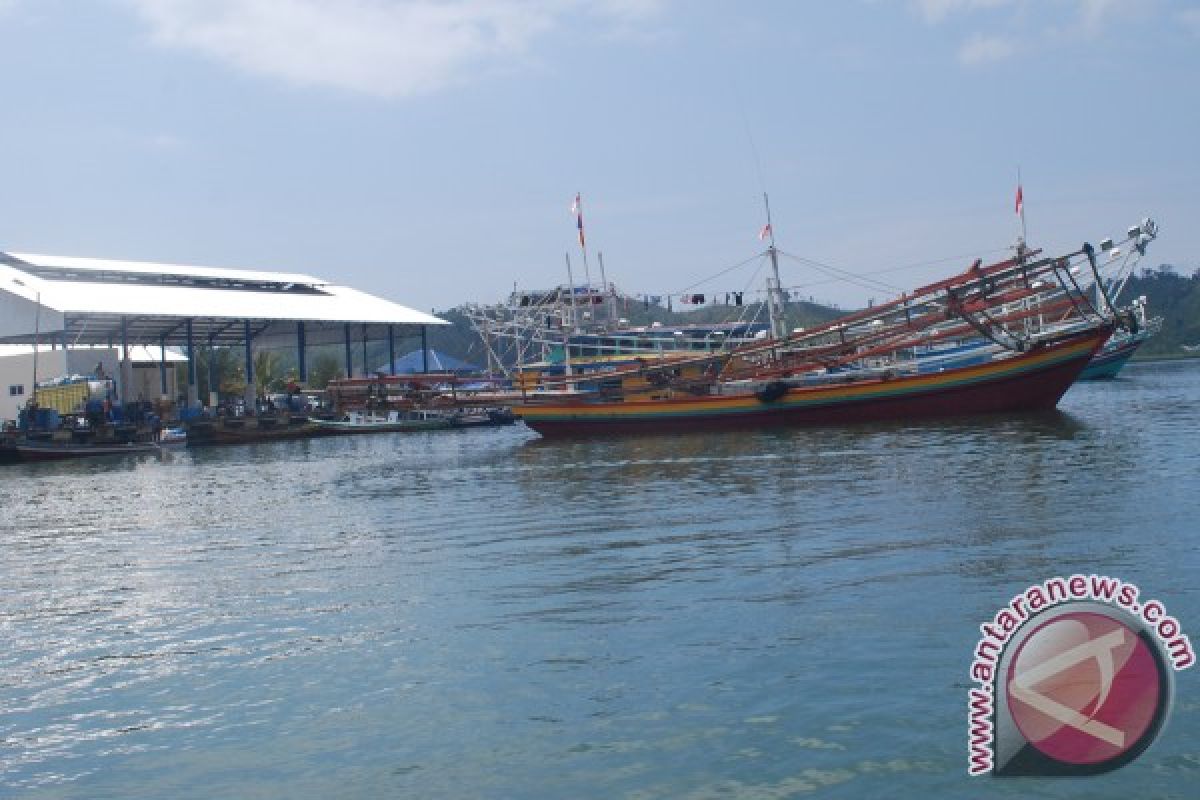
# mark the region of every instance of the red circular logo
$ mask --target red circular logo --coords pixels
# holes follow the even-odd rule
[[[1157,660],[1147,643],[1128,625],[1105,614],[1081,611],[1062,614],[1036,627],[1021,644],[1008,668],[1005,685],[1011,717],[1025,739],[1044,755],[1067,765],[1095,765],[1119,758],[1156,733],[1152,728],[1167,697]]]

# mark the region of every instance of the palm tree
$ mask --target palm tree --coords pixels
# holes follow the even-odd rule
[[[325,352],[317,354],[310,369],[308,385],[315,389],[325,389],[331,379],[341,378],[343,374],[339,361],[336,356]]]
[[[261,397],[272,391],[277,391],[283,388],[284,382],[284,376],[279,368],[279,362],[276,354],[270,351],[259,351],[254,358],[254,377],[257,394]]]

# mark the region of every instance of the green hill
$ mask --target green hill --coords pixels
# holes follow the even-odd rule
[[[1118,306],[1140,296],[1147,297],[1147,314],[1152,317],[1162,316],[1163,327],[1160,333],[1146,341],[1136,354],[1136,358],[1149,358],[1193,355],[1183,349],[1184,345],[1192,346],[1200,344],[1200,268],[1186,278],[1169,265],[1163,265],[1156,268],[1148,268],[1131,278],[1117,301]]]

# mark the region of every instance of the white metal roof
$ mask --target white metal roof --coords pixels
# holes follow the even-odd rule
[[[184,353],[172,348],[163,348],[156,346],[138,345],[129,347],[129,357],[131,362],[135,364],[159,364],[165,358],[166,363],[185,363],[188,359]],[[0,358],[11,356],[28,355],[33,352],[34,346],[30,344],[0,344]],[[102,351],[110,349],[105,345],[80,345],[68,348],[71,352],[85,351]],[[40,344],[37,348],[39,352],[50,352],[57,349],[47,344]]]
[[[62,332],[69,344],[114,342],[127,330],[130,343],[181,343],[189,320],[198,343],[208,339],[223,343],[242,340],[245,320],[251,323],[251,335],[261,344],[295,337],[295,322],[306,322],[308,342],[317,344],[339,341],[344,325],[357,326],[352,337],[380,339],[382,326],[417,326],[446,324],[441,319],[382,298],[312,276],[290,273],[262,272],[71,257],[0,253],[0,341],[29,341],[35,326],[42,332]]]
[[[57,270],[67,273],[129,273],[147,275],[169,275],[187,277],[227,278],[236,280],[307,284],[313,285],[329,283],[322,279],[306,275],[291,273],[254,271],[148,262],[47,255],[10,253],[14,258],[38,267]]]

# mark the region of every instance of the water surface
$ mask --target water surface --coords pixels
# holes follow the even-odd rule
[[[1193,671],[1177,675],[1177,705],[1163,737],[1134,765],[1099,779],[1058,781],[966,779],[966,673],[980,624],[1017,590],[1054,574],[1095,571],[1137,582],[1200,638],[1196,519],[1200,517],[1199,364],[1133,364],[1114,382],[1077,385],[1054,414],[776,432],[545,442],[523,428],[385,435],[195,450],[168,458],[13,467],[0,471],[0,796],[39,798],[175,797],[724,798],[831,796],[1192,797],[1200,769],[1200,686]]]

